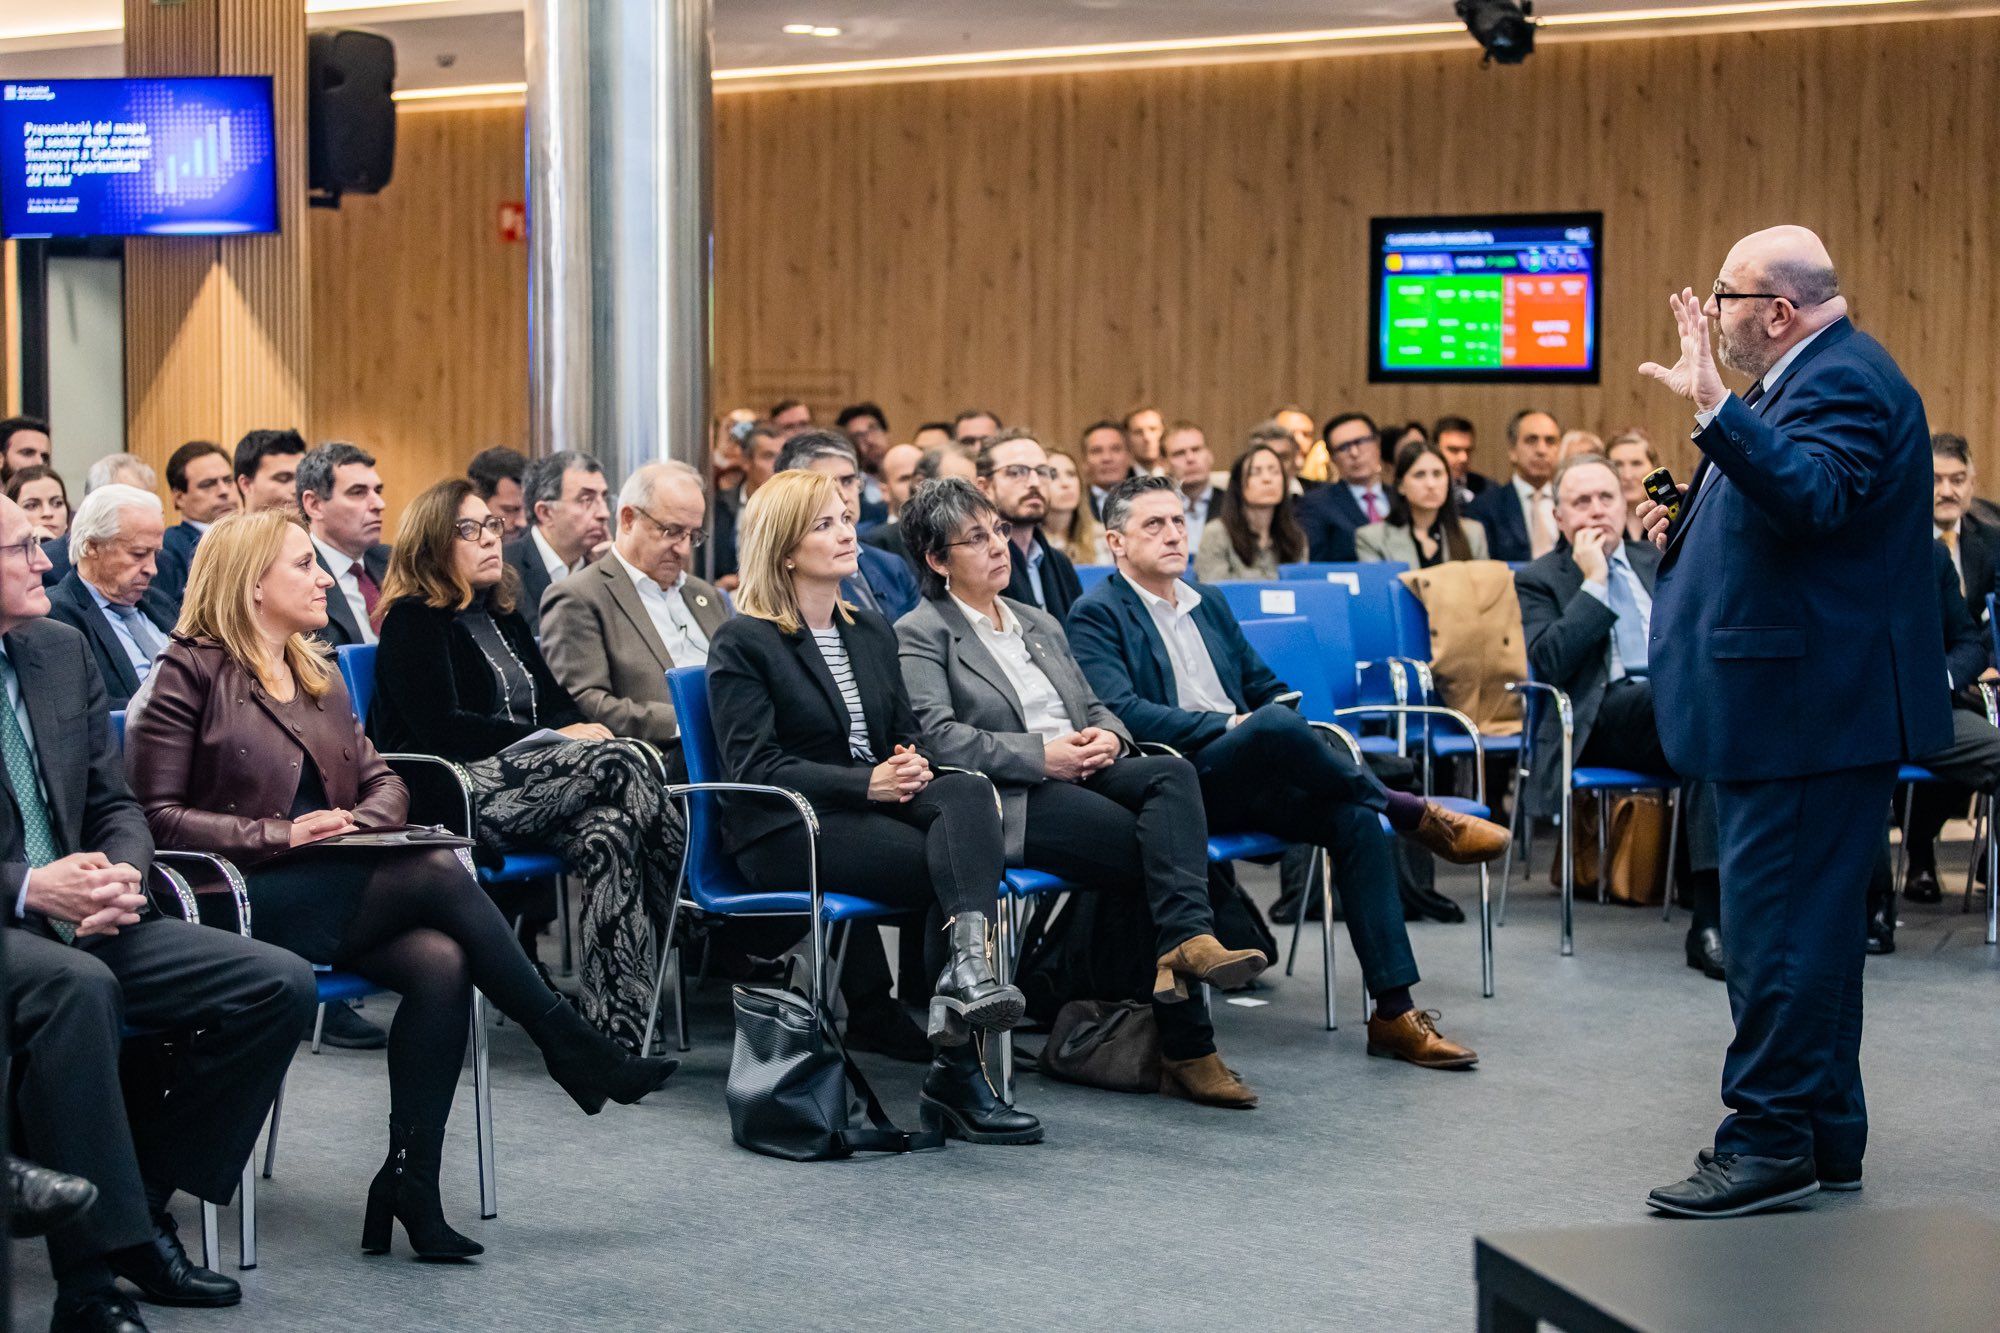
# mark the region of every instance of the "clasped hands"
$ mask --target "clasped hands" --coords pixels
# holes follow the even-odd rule
[[[1090,727],[1080,731],[1066,734],[1048,743],[1044,749],[1046,777],[1068,782],[1082,781],[1108,766],[1120,756],[1123,743],[1117,734],[1101,728]]]
[[[868,800],[879,803],[907,803],[931,782],[934,775],[926,758],[911,745],[897,745],[891,756],[871,769],[867,793]]]
[[[99,851],[75,853],[29,871],[25,906],[48,917],[75,923],[77,936],[118,934],[120,927],[137,924],[146,901],[139,871],[128,863],[113,863]]]

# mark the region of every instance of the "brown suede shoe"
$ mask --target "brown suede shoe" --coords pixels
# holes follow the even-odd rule
[[[1464,865],[1492,862],[1505,852],[1511,836],[1506,828],[1496,823],[1450,810],[1433,802],[1427,802],[1425,812],[1418,826],[1405,835],[1448,863]]]
[[[1160,1091],[1162,1095],[1184,1098],[1200,1104],[1232,1109],[1254,1109],[1258,1104],[1257,1096],[1221,1059],[1218,1053],[1186,1061],[1162,1060]]]
[[[1153,999],[1160,1003],[1171,1003],[1188,999],[1187,981],[1192,980],[1207,983],[1226,990],[1245,985],[1265,969],[1269,960],[1261,950],[1228,950],[1210,933],[1189,938],[1158,960]]]
[[[1367,1024],[1367,1053],[1372,1056],[1394,1057],[1424,1068],[1450,1070],[1471,1068],[1479,1060],[1476,1052],[1442,1037],[1436,1025],[1439,1011],[1411,1009],[1392,1021],[1371,1017]]]

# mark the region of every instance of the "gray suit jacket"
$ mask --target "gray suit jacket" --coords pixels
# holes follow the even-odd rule
[[[955,601],[948,598],[923,601],[896,624],[904,682],[933,763],[981,772],[994,781],[1002,802],[1006,857],[1011,864],[1020,864],[1025,854],[1026,789],[1045,780],[1044,740],[1026,728],[1020,702],[1007,676]],[[1072,653],[1059,621],[1041,609],[1002,597],[1009,611],[1021,621],[1029,653],[1053,686],[1076,730],[1098,727],[1118,735],[1129,749],[1134,747],[1128,729],[1095,695]]]
[[[1419,561],[1415,540],[1409,528],[1382,523],[1364,525],[1354,533],[1357,557],[1360,562],[1400,562],[1417,569]],[[1461,518],[1460,522],[1472,552],[1471,559],[1489,559],[1485,528],[1478,520]]]
[[[678,726],[663,673],[678,664],[672,661],[630,576],[616,558],[609,555],[548,588],[541,607],[541,651],[553,675],[569,692],[585,715],[623,737],[642,739],[662,746],[678,744]],[[729,614],[724,598],[713,586],[689,575],[682,589],[683,598],[700,630],[711,640]]]

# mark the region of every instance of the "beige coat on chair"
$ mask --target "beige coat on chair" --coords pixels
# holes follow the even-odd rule
[[[1451,561],[1426,569],[1410,571],[1398,576],[1424,606],[1429,620],[1432,671],[1444,703],[1466,714],[1483,732],[1492,735],[1518,735],[1522,725],[1519,699],[1505,690],[1506,683],[1526,679],[1527,668],[1522,620],[1509,567],[1499,561]]]

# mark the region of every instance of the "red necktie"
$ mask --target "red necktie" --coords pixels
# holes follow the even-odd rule
[[[1363,499],[1366,519],[1370,523],[1376,523],[1381,521],[1376,493],[1372,489],[1364,493]]]
[[[364,605],[371,619],[376,608],[380,594],[380,588],[369,574],[360,560],[355,560],[351,567],[364,600]]]

